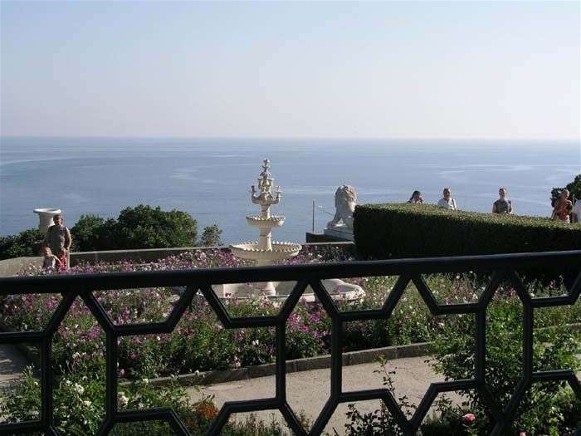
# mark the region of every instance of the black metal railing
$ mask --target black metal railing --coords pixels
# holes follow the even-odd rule
[[[118,410],[118,339],[123,336],[171,333],[198,291],[202,293],[226,328],[272,327],[276,333],[276,381],[274,397],[224,403],[209,431],[212,435],[219,434],[231,414],[272,409],[279,410],[294,434],[321,434],[339,403],[381,399],[404,432],[411,435],[416,433],[438,393],[461,390],[477,390],[489,408],[494,427],[491,434],[501,434],[513,421],[515,412],[525,392],[532,383],[553,380],[567,381],[577,398],[581,398],[581,385],[572,369],[566,368],[544,371],[533,371],[533,322],[536,308],[576,304],[581,290],[581,251],[563,252],[351,262],[227,269],[195,270],[0,278],[0,295],[54,293],[56,289],[64,297],[43,331],[0,332],[0,343],[36,343],[40,349],[41,407],[39,420],[0,424],[0,434],[36,432],[55,435],[53,404],[53,376],[51,372],[51,345],[54,334],[76,298],[82,299],[105,332],[106,340],[106,383],[105,418],[97,434],[108,434],[116,423],[152,420],[166,420],[176,434],[188,434],[188,430],[172,409]],[[410,281],[415,285],[433,315],[470,313],[475,315],[476,366],[473,378],[431,384],[412,417],[407,419],[390,392],[385,389],[342,391],[342,340],[344,323],[356,320],[388,319]],[[305,430],[286,399],[285,329],[287,320],[308,285],[312,288],[332,321],[330,388],[329,398],[310,430]],[[485,375],[486,361],[486,310],[499,285],[507,280],[514,287],[523,305],[523,374],[509,403],[500,405],[490,392]],[[146,324],[115,325],[92,293],[98,290],[134,289],[152,287],[180,287],[185,288],[166,321]],[[267,281],[296,281],[296,285],[276,316],[232,318],[212,289],[212,285]],[[375,310],[340,312],[320,280],[330,278],[367,277],[372,276],[398,276],[397,281],[381,308]],[[493,271],[488,284],[477,302],[447,305],[438,304],[422,275],[437,273],[459,273],[469,271]],[[567,294],[552,297],[531,298],[519,277],[518,270],[551,269],[568,270]]]

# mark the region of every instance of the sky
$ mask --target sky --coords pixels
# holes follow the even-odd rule
[[[577,1],[380,1],[358,2],[336,1],[235,1],[0,1],[0,136],[64,136],[368,138],[430,138],[581,139],[581,3]]]

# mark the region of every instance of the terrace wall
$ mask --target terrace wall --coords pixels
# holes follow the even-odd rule
[[[179,248],[170,248],[125,250],[102,251],[82,252],[72,252],[70,260],[71,266],[81,263],[116,262],[127,260],[138,262],[151,262],[193,250],[229,250],[229,247],[183,247]],[[33,257],[22,257],[0,260],[0,276],[14,276],[27,267],[31,265],[41,266],[43,259],[40,255]],[[321,248],[336,247],[353,254],[355,250],[354,242],[336,242],[334,243],[313,243],[303,244],[303,247],[315,250],[319,247]]]

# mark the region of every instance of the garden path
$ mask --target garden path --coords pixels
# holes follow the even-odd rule
[[[295,413],[302,413],[312,420],[320,413],[329,395],[330,389],[330,369],[317,369],[287,374],[287,398]],[[406,395],[409,403],[418,405],[431,382],[444,381],[439,375],[435,374],[427,360],[430,356],[423,356],[390,360],[385,369],[396,372],[392,377],[396,398]],[[186,389],[188,394],[194,402],[205,396],[213,396],[216,404],[219,408],[227,401],[247,400],[273,397],[275,390],[275,376],[267,376],[258,378],[190,388]],[[378,372],[382,367],[377,363],[343,366],[343,391],[349,391],[379,388],[383,387],[383,374]],[[28,363],[27,359],[15,346],[0,343],[0,391],[18,378]],[[334,434],[333,429],[336,429],[338,434],[343,434],[347,404],[339,404],[324,431]],[[357,409],[362,413],[372,412],[380,406],[378,401],[357,402]],[[282,415],[277,411],[264,411],[255,414],[267,421],[273,418],[283,423]],[[459,401],[461,397],[452,393],[451,397],[453,401]],[[577,356],[581,360],[581,354]]]
[[[287,400],[297,415],[302,411],[311,420],[317,417],[329,396],[330,390],[330,369],[318,369],[287,374]],[[429,364],[425,362],[430,356],[423,357],[403,358],[391,360],[386,367],[388,371],[396,371],[392,378],[395,389],[396,399],[406,394],[409,402],[418,405],[431,382],[444,381],[441,377],[435,374]],[[219,408],[227,401],[247,400],[274,397],[275,387],[275,376],[269,376],[246,380],[189,388],[188,393],[194,401],[206,396],[214,396],[214,401]],[[382,374],[376,372],[381,368],[378,362],[343,367],[343,391],[351,391],[384,387]],[[344,434],[345,414],[348,410],[347,404],[339,404],[324,431],[334,434],[333,429],[339,434]],[[379,401],[367,401],[355,404],[361,413],[369,413],[379,408]],[[274,418],[282,422],[283,418],[279,411],[261,411],[255,414],[267,422]],[[450,395],[455,400],[459,400],[459,395]],[[249,414],[240,414],[241,419]]]
[[[312,421],[321,411],[330,393],[330,369],[318,369],[287,374],[287,400],[297,415],[302,413]],[[418,405],[432,382],[443,381],[443,378],[435,374],[427,360],[429,356],[391,359],[386,367],[388,371],[396,371],[392,377],[396,400],[405,394],[409,403]],[[194,402],[205,396],[213,396],[216,404],[219,408],[227,401],[247,400],[274,397],[275,387],[275,376],[269,376],[253,379],[189,388],[188,393]],[[376,372],[381,368],[377,362],[343,367],[343,391],[351,391],[384,387],[382,374]],[[338,405],[324,431],[331,435],[345,433],[347,403]],[[379,400],[356,403],[357,410],[362,414],[373,412],[379,408]],[[280,422],[285,422],[279,411],[268,410],[254,414],[267,422],[275,419]],[[453,402],[459,403],[462,398],[458,393],[448,393]],[[242,420],[250,414],[240,414],[236,418]],[[576,374],[581,378],[581,370]],[[581,360],[581,353],[576,356]]]
[[[20,376],[24,368],[28,363],[26,357],[14,346],[6,344],[0,344],[0,389],[7,387]]]

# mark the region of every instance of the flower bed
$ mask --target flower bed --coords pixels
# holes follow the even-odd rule
[[[119,345],[119,369],[121,377],[134,378],[153,377],[240,367],[273,362],[275,339],[273,330],[266,328],[240,329],[224,329],[208,303],[201,296],[196,298],[171,334],[121,337]],[[409,285],[389,320],[355,321],[344,324],[343,351],[349,351],[429,341],[444,327],[447,318],[432,316],[413,285]],[[77,367],[100,368],[104,360],[104,333],[84,303],[77,298],[56,333],[53,345],[53,365],[57,373],[67,373]],[[170,312],[177,297],[171,288],[146,288],[95,292],[96,297],[116,324],[125,324],[163,321]],[[286,344],[287,360],[329,353],[330,318],[320,305],[303,303],[297,305],[287,321]],[[89,264],[74,266],[68,274],[131,271],[168,270],[215,267],[239,267],[247,264],[224,250],[198,250],[170,257],[154,263],[138,264],[130,262]],[[43,329],[62,298],[59,294],[7,296],[1,303],[4,326],[14,331]],[[475,279],[464,276],[435,275],[424,277],[440,303],[475,301],[482,290]],[[395,277],[368,277],[348,280],[365,288],[366,296],[363,301],[337,303],[341,310],[366,310],[380,307],[395,283]],[[251,300],[230,300],[225,303],[230,314],[235,317],[273,314],[278,311],[277,304],[263,298]],[[581,311],[577,305],[572,308],[546,308],[536,320],[537,326],[571,323],[581,319]],[[311,263],[337,259],[344,255],[339,249],[322,254],[307,251],[292,259],[291,263]],[[30,275],[47,273],[37,268],[30,268],[23,274]],[[548,292],[555,294],[563,291],[554,284]],[[507,295],[515,292],[510,289],[504,289]]]
[[[119,375],[135,382],[124,387],[119,406],[140,408],[166,404],[171,405],[194,432],[206,428],[216,412],[208,400],[194,406],[184,401],[179,387],[150,390],[143,379],[165,375],[239,367],[272,362],[274,358],[274,332],[269,328],[225,329],[202,296],[196,298],[171,334],[121,337],[119,345]],[[104,364],[104,333],[83,302],[76,299],[56,333],[53,344],[53,368],[60,377],[55,389],[57,426],[69,435],[93,433],[103,414]],[[468,339],[474,324],[472,315],[432,316],[414,286],[410,283],[388,320],[356,321],[344,324],[343,346],[346,351],[435,340],[441,373],[454,378],[469,377],[474,368],[461,365],[470,361],[471,344],[462,344],[465,355],[448,350],[465,334]],[[169,314],[176,299],[175,291],[166,287],[95,292],[95,296],[115,323],[122,324],[161,321]],[[287,322],[286,343],[287,359],[313,356],[327,353],[330,321],[326,312],[318,305],[301,303],[296,306]],[[188,252],[153,263],[139,264],[128,262],[75,266],[68,274],[242,266],[244,262],[221,250]],[[43,329],[60,302],[60,294],[48,295],[16,295],[0,298],[4,326],[16,331]],[[543,341],[536,343],[541,357],[550,364],[559,365],[551,356],[563,356],[562,362],[570,362],[572,340],[579,342],[579,335],[553,333],[553,327],[578,322],[581,318],[581,304],[570,307],[553,307],[535,311],[535,327],[549,327]],[[438,302],[447,304],[476,301],[484,290],[481,278],[470,274],[460,275],[437,274],[423,276]],[[33,418],[39,409],[38,382],[29,371],[9,401],[0,401],[0,408],[15,420]],[[513,333],[518,323],[507,325],[507,320],[514,321],[522,308],[510,285],[502,285],[494,298],[501,301],[490,306],[490,316],[498,321],[489,322],[491,338]],[[380,308],[396,282],[396,277],[367,277],[348,280],[365,288],[366,299],[353,303],[338,303],[341,310],[363,310]],[[481,419],[482,406],[476,396],[466,408],[441,407],[442,418],[436,418],[435,425],[445,424],[448,431],[456,425],[472,434],[471,430],[487,432],[486,421]],[[231,315],[236,317],[265,315],[277,312],[279,308],[267,299],[232,300],[225,303]],[[342,251],[331,251],[323,253],[304,252],[289,262],[308,263],[345,259]],[[519,337],[513,350],[500,343],[496,364],[501,368],[519,368],[519,362],[512,361],[500,351],[507,350],[517,356]],[[563,294],[564,288],[557,284],[543,285],[532,283],[528,292],[537,296]],[[254,432],[232,434],[280,434],[265,427],[258,432],[259,422],[249,423]],[[558,352],[544,352],[546,345],[556,338],[563,338]],[[520,428],[546,428],[524,417]],[[362,429],[357,413],[352,410],[352,425]],[[461,418],[476,411],[476,420],[470,423]],[[24,275],[47,273],[32,267]],[[69,410],[75,410],[75,416],[88,417],[84,420],[70,417]],[[67,403],[71,397],[78,400],[71,406]],[[506,382],[499,378],[498,383],[502,386],[515,380]],[[450,355],[458,355],[458,360],[448,360]],[[147,427],[147,431],[158,432],[157,428]],[[128,428],[129,435],[138,427]]]

